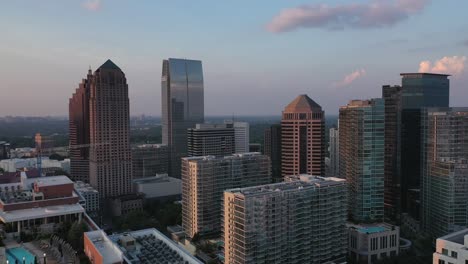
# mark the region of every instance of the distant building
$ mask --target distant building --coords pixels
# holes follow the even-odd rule
[[[187,235],[192,238],[196,233],[201,235],[221,232],[221,215],[223,191],[230,188],[253,186],[257,185],[266,184],[271,182],[271,167],[269,157],[256,153],[244,153],[221,157],[210,156],[198,157],[188,157],[182,159],[182,225]]]
[[[144,195],[136,193],[137,194],[133,194],[123,195],[117,197],[111,198],[110,202],[111,208],[110,208],[112,216],[118,217],[124,215],[125,215],[131,212],[135,212],[142,211],[143,207]]]
[[[53,233],[60,223],[67,221],[71,222],[76,221],[81,221],[85,209],[79,203],[79,197],[73,190],[73,183],[68,177],[64,176],[38,177],[28,178],[25,171],[17,176],[11,177],[4,175],[0,177],[9,177],[1,180],[0,187],[0,221],[5,225],[10,227],[4,230],[7,233],[17,233],[14,235],[18,235],[23,231],[31,231],[35,229],[42,233]]]
[[[148,177],[153,177],[157,174],[161,174],[168,173],[169,169],[169,155],[170,157],[169,149],[166,145],[158,144],[145,144],[132,147],[132,155],[133,177],[135,179],[143,178]]]
[[[250,152],[249,149],[250,136],[249,133],[249,123],[245,122],[238,122],[231,120],[226,120],[225,123],[228,124],[232,124],[235,132],[235,153],[243,153]]]
[[[41,133],[36,133],[35,138],[36,151],[37,153],[45,156],[49,156],[54,153],[52,149],[56,146],[55,145],[53,138],[50,136],[46,136],[39,134]]]
[[[391,257],[395,257],[399,255],[400,237],[399,227],[381,223],[383,224],[361,225],[348,224],[349,242],[348,240],[349,255],[350,259],[354,261],[353,263],[368,264],[376,263],[380,259]]]
[[[434,238],[440,237],[459,230],[464,229],[468,226],[468,183],[466,179],[468,172],[468,108],[427,108],[422,115],[422,144],[421,148],[422,152],[422,196],[422,228]]]
[[[468,260],[468,229],[464,229],[436,239],[436,251],[433,255],[433,264],[466,264]]]
[[[110,60],[108,60],[96,70],[91,78],[89,102],[90,120],[89,126],[90,132],[89,169],[89,183],[98,191],[102,198],[106,199],[118,196],[131,194],[133,189],[132,182],[132,161],[130,143],[129,112],[129,102],[127,81],[124,72]]]
[[[272,168],[272,177],[275,182],[282,182],[281,167],[281,124],[273,124],[269,128],[265,129],[264,136],[264,154],[270,157]]]
[[[249,152],[255,152],[262,153],[262,145],[259,143],[250,143],[249,146]]]
[[[4,169],[4,171],[9,172],[15,172],[20,170],[36,168],[37,166],[37,158],[29,158],[23,159],[16,158],[12,159],[0,160],[0,168]],[[53,169],[60,170],[66,172],[70,172],[70,160],[66,159],[62,161],[55,160],[51,160],[45,157],[42,160],[42,166],[43,172],[52,171]]]
[[[11,158],[10,157],[10,144],[4,141],[0,141],[0,160],[7,159]]]
[[[93,188],[90,184],[79,181],[74,182],[74,188],[80,198],[80,203],[86,211],[88,215],[93,216],[93,217],[97,216],[100,211],[100,202],[99,195],[98,191]]]
[[[408,213],[419,221],[417,214],[422,210],[419,208],[413,209],[419,205],[419,196],[417,200],[408,199],[409,189],[421,189],[421,158],[421,109],[429,107],[449,107],[449,91],[450,91],[448,75],[427,73],[402,73],[402,109],[400,137],[401,137],[401,156],[398,171],[400,172],[401,186],[401,197],[402,213]]]
[[[209,155],[220,156],[235,154],[236,145],[235,140],[235,131],[232,124],[196,124],[196,127],[187,129],[188,152],[188,156],[205,156]]]
[[[127,263],[124,260],[124,255],[119,246],[112,241],[103,230],[97,230],[95,231],[85,232],[83,236],[84,244],[84,252],[89,259],[90,263],[97,264],[120,264]]]
[[[383,221],[384,217],[384,116],[384,103],[382,99],[373,99],[369,100],[351,100],[348,105],[341,107],[339,111],[339,145],[340,175],[347,180],[349,188],[349,210],[351,221],[364,222],[378,222]]]
[[[198,123],[204,123],[204,85],[202,65],[202,61],[170,58],[166,60],[163,60],[161,86],[162,94],[161,98],[162,102],[162,143],[170,147],[171,159],[170,175],[179,178],[181,174],[181,158],[187,156],[187,129],[192,128]]]
[[[182,183],[181,179],[170,177],[166,174],[159,174],[153,177],[136,179],[133,181],[134,187],[135,192],[144,194],[146,200],[156,199],[156,200],[179,199],[181,198],[182,188]]]
[[[330,158],[329,175],[334,177],[338,177],[340,176],[339,169],[339,129],[335,128],[331,128],[329,131],[329,148]]]
[[[344,179],[318,177],[307,175],[300,175],[298,180],[272,184],[225,190],[224,195],[224,219],[223,223],[224,251],[225,263],[322,263],[342,263],[346,261],[346,217],[347,213],[346,198],[346,183]]]
[[[308,174],[323,176],[325,175],[325,121],[324,112],[319,105],[306,95],[300,95],[286,106],[282,114],[282,119],[281,123],[282,129],[282,177],[291,175]]]
[[[400,218],[401,208],[401,196],[400,189],[401,183],[400,174],[398,170],[399,159],[401,146],[400,145],[401,115],[402,93],[402,86],[389,86],[387,85],[382,87],[382,97],[384,101],[385,121],[385,135],[384,188],[384,214],[390,219],[395,220]]]

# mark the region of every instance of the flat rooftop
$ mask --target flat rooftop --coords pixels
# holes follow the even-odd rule
[[[455,243],[462,245],[464,245],[465,241],[465,236],[468,235],[468,229],[463,229],[465,230],[458,231],[439,238],[438,239],[447,241]]]
[[[361,233],[370,234],[381,233],[395,230],[397,227],[390,224],[384,223],[378,223],[374,224],[347,224],[348,228],[352,228],[356,230]]]
[[[429,73],[422,73],[416,72],[418,73],[400,73],[400,76],[406,77],[410,77],[423,76],[445,77],[452,76],[448,74]]]
[[[30,179],[26,179],[28,184],[35,183],[40,187],[54,186],[61,185],[69,184],[73,184],[73,180],[72,182],[67,176],[50,176],[46,177],[42,177]]]
[[[190,161],[195,161],[214,160],[220,160],[233,159],[247,157],[251,157],[262,156],[262,154],[258,152],[247,152],[245,153],[238,153],[230,155],[224,156],[212,156],[210,155],[206,156],[202,156],[186,157],[182,158],[182,159]]]
[[[167,182],[182,181],[179,179],[175,179],[177,178],[170,177],[166,174],[159,174],[154,177],[150,177],[135,179],[134,178],[133,183],[143,184],[146,183],[162,183]]]
[[[119,234],[114,234],[108,237],[118,246],[124,254],[124,259],[129,263],[147,264],[160,263],[173,263],[196,264],[200,264],[202,263],[184,249],[178,246],[177,244],[154,228]],[[127,241],[135,239],[135,246],[133,250],[128,250],[122,245],[120,245],[119,241]]]
[[[0,218],[4,223],[8,223],[26,220],[38,219],[47,217],[51,217],[65,215],[80,213],[84,213],[85,211],[83,207],[79,204],[68,204],[64,205],[60,205],[40,207],[27,209],[23,209],[11,211],[0,211]]]
[[[93,244],[105,261],[105,263],[121,263],[123,260],[123,255],[119,248],[109,239],[104,231],[100,230],[88,232],[84,234]]]

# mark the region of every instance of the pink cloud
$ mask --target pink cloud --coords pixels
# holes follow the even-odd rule
[[[359,69],[347,75],[340,81],[333,84],[334,87],[344,87],[349,85],[356,80],[366,75],[366,71],[363,69]]]
[[[94,11],[92,12],[98,11],[100,10],[102,5],[101,0],[86,0],[82,5],[82,7],[90,11]]]
[[[406,19],[411,15],[419,12],[423,10],[430,0],[372,0],[367,3],[353,3],[330,6],[326,4],[310,5],[304,5],[292,8],[284,9],[267,24],[267,30],[274,33],[280,33],[295,30],[299,28],[324,28],[330,30],[343,29],[347,27],[352,28],[376,28],[388,26],[392,26]]]
[[[436,61],[433,63],[430,61],[422,61],[419,66],[419,72],[433,73],[450,74],[455,76],[460,74],[464,71],[466,58],[465,56],[456,56],[448,57],[446,56],[441,59]]]

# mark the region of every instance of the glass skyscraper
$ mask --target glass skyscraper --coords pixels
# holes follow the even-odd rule
[[[340,175],[347,180],[349,189],[349,210],[350,218],[356,222],[378,222],[383,221],[384,215],[384,125],[385,121],[384,102],[382,98],[367,100],[353,100],[346,106],[341,107],[339,113],[339,127],[340,131],[339,136],[340,147],[339,149]]]
[[[398,162],[401,184],[401,206],[402,212],[408,213],[417,220],[419,220],[419,210],[420,212],[419,198],[411,199],[408,195],[411,190],[420,190],[421,174],[421,112],[424,108],[431,107],[449,107],[449,75],[424,73],[402,73],[402,94],[401,103],[402,111],[401,116],[400,139],[401,149],[399,163]]]
[[[170,161],[171,165],[170,170],[170,174],[174,177],[180,178],[181,158],[187,156],[187,129],[195,127],[195,124],[204,122],[204,89],[202,63],[196,60],[178,59],[169,58],[163,61],[162,77],[161,81],[162,91],[162,143],[170,147],[171,155]]]

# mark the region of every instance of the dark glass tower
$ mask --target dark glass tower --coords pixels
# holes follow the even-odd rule
[[[204,123],[204,90],[202,65],[201,61],[171,58],[163,61],[162,77],[161,81],[162,93],[162,142],[170,147],[171,154],[170,163],[170,174],[174,177],[180,178],[181,174],[181,158],[187,156],[187,129],[195,127],[196,123]]]
[[[448,75],[442,74],[418,73],[402,73],[402,101],[401,128],[400,132],[401,140],[400,142],[401,146],[399,168],[401,183],[401,202],[402,212],[408,213],[417,220],[419,219],[420,204],[419,199],[416,194],[410,198],[409,193],[419,193],[421,182],[421,114],[423,109],[429,107],[449,107],[449,82]]]
[[[264,137],[264,154],[270,157],[272,169],[272,177],[274,182],[281,182],[283,179],[281,173],[281,124],[275,124],[266,129],[265,128]]]

